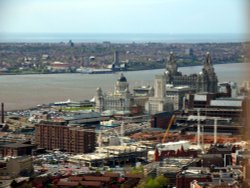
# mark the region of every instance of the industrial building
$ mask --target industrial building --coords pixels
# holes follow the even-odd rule
[[[119,166],[123,166],[127,164],[134,164],[138,161],[142,160],[146,160],[147,156],[147,153],[149,148],[141,146],[135,145],[131,145],[129,146],[109,146],[105,147],[97,148],[97,151],[95,153],[87,154],[80,154],[72,156],[69,157],[69,162],[84,165],[89,167],[110,166],[114,166],[112,167],[119,165]]]
[[[185,105],[186,105],[185,109],[187,110],[189,114],[195,114],[197,111],[197,109],[200,109],[201,115],[203,115],[211,117],[217,117],[230,118],[234,121],[237,121],[241,119],[244,108],[244,99],[241,97],[230,98],[230,97],[223,97],[218,98],[216,94],[206,93],[200,93],[198,94],[188,94],[186,98]]]

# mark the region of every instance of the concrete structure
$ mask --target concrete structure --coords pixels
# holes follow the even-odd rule
[[[231,118],[234,120],[240,120],[242,115],[243,109],[243,99],[237,98],[220,98],[222,99],[211,100],[209,106],[205,109],[204,110],[207,116],[223,117],[227,118]]]
[[[82,154],[71,156],[70,156],[68,160],[69,162],[83,165],[91,167],[110,166],[114,167],[118,165],[121,166],[128,164],[135,164],[135,163],[143,158],[146,160],[147,154],[147,148],[144,146],[131,145],[129,146],[113,146],[101,147],[97,148],[96,152],[95,153],[87,154],[82,155]]]
[[[153,87],[148,85],[149,86],[145,86],[135,87],[133,90],[134,96],[137,97],[146,97],[153,96],[154,94],[154,89]]]
[[[0,147],[2,150],[2,155],[3,157],[10,156],[14,157],[18,156],[31,155],[32,153],[32,148],[33,150],[36,146],[32,144],[16,143],[10,143],[12,144],[7,144],[0,146]]]
[[[207,93],[201,93],[197,94],[188,94],[185,98],[185,108],[188,109],[189,114],[194,114],[196,113],[198,108],[200,109],[200,112],[202,116],[216,117],[231,118],[232,118],[233,121],[237,120],[241,120],[242,115],[243,117],[244,105],[245,99],[241,97],[232,98],[230,97],[217,97],[217,94]]]
[[[167,84],[166,89],[166,96],[167,100],[172,101],[173,103],[173,107],[175,111],[178,110],[184,109],[185,107],[185,95],[189,93],[194,93],[194,89],[192,89],[188,86],[174,86],[170,84]]]
[[[85,129],[81,127],[71,127],[63,125],[55,125],[55,123],[42,123],[44,124],[40,124],[36,125],[35,132],[35,141],[39,148],[45,148],[49,150],[58,149],[74,153],[89,153],[94,151],[95,150],[96,140],[96,135],[94,130],[90,129]]]
[[[170,112],[174,111],[173,110],[173,103],[166,98],[166,79],[164,75],[157,75],[155,76],[154,85],[154,96],[149,98],[149,100],[147,104],[146,105],[146,109],[150,114],[154,114],[165,111]]]
[[[134,101],[137,106],[141,107],[144,112],[145,110],[145,106],[149,99],[149,97],[153,97],[154,95],[154,89],[153,87],[148,85],[149,86],[145,86],[135,87],[133,90]]]
[[[21,175],[29,176],[33,171],[32,158],[30,157],[20,157],[16,158],[11,158],[6,161],[0,161],[0,175],[3,176],[7,176],[14,177],[23,176]]]
[[[171,52],[167,62],[166,65],[166,72],[165,70],[166,82],[168,84],[172,84],[175,86],[182,86],[186,85],[193,89],[197,92],[209,92],[216,93],[217,91],[217,87],[218,81],[216,73],[214,71],[210,54],[208,52],[206,55],[204,65],[202,71],[198,74],[193,74],[188,76],[186,75],[181,75],[183,74],[176,69],[178,69],[175,58],[173,53]]]

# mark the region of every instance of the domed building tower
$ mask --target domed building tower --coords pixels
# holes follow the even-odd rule
[[[115,88],[114,95],[122,95],[120,96],[124,95],[128,95],[129,93],[129,85],[125,76],[121,73],[120,77],[117,81],[115,85]]]
[[[126,78],[122,73],[116,82],[114,92],[111,94],[103,94],[100,88],[97,88],[96,95],[95,100],[96,98],[96,111],[100,112],[109,111],[119,111],[119,113],[123,114],[130,113],[131,108],[134,104],[134,98],[130,92],[129,91],[129,85]]]
[[[210,54],[211,53],[207,52],[205,58],[204,66],[203,67],[202,71],[199,76],[200,77],[202,77],[198,79],[202,80],[201,87],[201,92],[209,92],[216,93],[217,91],[218,79],[216,73],[215,73],[211,58]]]
[[[166,66],[166,71],[168,71],[171,75],[175,75],[177,72],[177,68],[178,68],[176,63],[176,59],[175,59],[173,51],[172,53],[171,51],[167,61]]]
[[[178,72],[178,68],[175,57],[173,52],[170,52],[170,54],[167,60],[166,65],[166,70],[164,74],[165,74],[166,78],[166,83],[171,84],[173,83],[176,77],[181,76],[181,74],[182,73]]]

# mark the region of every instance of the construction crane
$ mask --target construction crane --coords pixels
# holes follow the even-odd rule
[[[164,135],[163,140],[162,138],[162,143],[165,143],[167,137],[170,129],[175,119],[175,115],[172,115],[172,116],[168,124],[168,126]]]

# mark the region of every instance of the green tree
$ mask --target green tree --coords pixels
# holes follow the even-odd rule
[[[52,184],[48,184],[44,187],[47,188],[52,188]]]
[[[169,179],[162,175],[158,176],[154,179],[159,183],[159,184],[163,186],[163,187],[168,185],[169,183]]]
[[[169,179],[162,175],[161,176],[157,176],[157,177],[153,179],[154,178],[149,177],[142,180],[140,182],[136,187],[137,188],[162,188],[166,187],[169,183]]]
[[[134,167],[131,172],[131,174],[144,174],[144,167],[142,165],[138,167]]]
[[[26,183],[24,183],[21,185],[17,187],[21,188],[32,188],[32,183],[24,182]]]
[[[157,179],[152,179],[150,180],[146,183],[146,184],[145,188],[162,188],[163,186],[157,181],[155,180]]]
[[[152,178],[150,177],[146,177],[142,179],[136,187],[137,188],[145,188],[146,187],[148,182],[152,180]]]

